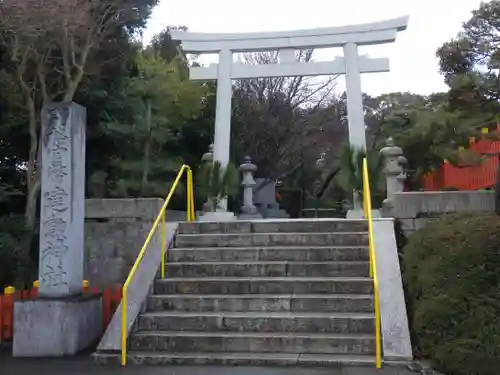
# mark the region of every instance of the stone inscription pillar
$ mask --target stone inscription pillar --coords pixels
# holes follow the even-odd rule
[[[82,293],[84,254],[84,209],[85,187],[85,147],[86,109],[74,103],[55,103],[45,106],[42,112],[42,174],[40,230],[39,279],[39,293],[41,297],[64,297]]]

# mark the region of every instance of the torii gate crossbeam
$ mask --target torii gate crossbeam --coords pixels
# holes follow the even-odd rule
[[[409,17],[405,16],[389,20],[348,26],[277,32],[239,33],[197,33],[178,31],[172,31],[172,39],[181,41],[183,50],[187,53],[219,53],[219,63],[203,67],[190,67],[190,78],[197,80],[217,80],[217,97],[214,142],[214,158],[224,166],[229,162],[232,79],[292,76],[306,76],[346,74],[347,103],[350,144],[360,148],[366,148],[366,142],[361,83],[361,73],[382,72],[389,72],[389,59],[374,59],[359,55],[357,46],[382,44],[394,42],[399,31],[406,30]],[[303,63],[295,61],[295,49],[339,47],[343,47],[344,56],[329,62]],[[233,52],[255,52],[274,50],[280,51],[280,64],[251,65],[233,62]]]

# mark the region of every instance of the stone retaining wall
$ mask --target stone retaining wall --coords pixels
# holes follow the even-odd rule
[[[401,220],[402,228],[407,236],[436,220],[443,215],[453,213],[485,213],[494,211],[494,191],[443,191],[441,192],[410,192],[396,193],[394,196],[393,207],[390,211],[384,210],[384,216],[391,216]]]
[[[164,200],[157,198],[143,198],[141,199],[87,199],[85,203],[85,257],[84,276],[92,285],[99,286],[118,284],[122,284],[126,278],[162,206]],[[167,221],[184,221],[187,213],[179,211],[167,211]],[[157,235],[161,235],[159,230]]]

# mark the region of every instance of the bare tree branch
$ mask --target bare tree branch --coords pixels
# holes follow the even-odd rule
[[[334,93],[337,77],[330,77],[326,79],[319,79],[315,77],[277,77],[240,80],[235,83],[234,92],[235,103],[233,119],[235,125],[233,129],[233,158],[240,158],[247,153],[258,166],[258,176],[273,180],[287,178],[301,168],[313,168],[320,157],[331,159],[330,155],[336,153],[338,142],[343,140],[345,121],[338,117],[340,112],[327,109],[340,103]],[[242,55],[243,62],[247,64],[279,64],[279,53],[275,51],[259,53],[247,53]],[[312,63],[313,49],[299,51],[295,54],[297,60],[304,63]]]
[[[28,201],[26,209],[27,227],[33,229],[40,183],[40,114],[43,105],[61,96],[64,101],[72,101],[85,75],[88,64],[98,52],[104,41],[108,43],[110,32],[122,27],[122,7],[129,7],[128,12],[134,12],[133,5],[107,0],[0,0],[0,45],[12,62],[6,69],[16,80],[23,94],[29,115],[30,150],[27,165],[27,173]],[[103,64],[102,58],[96,58],[94,63],[97,67]]]

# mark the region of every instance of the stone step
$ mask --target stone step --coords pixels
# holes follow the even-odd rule
[[[252,332],[227,332],[155,331],[138,331],[130,338],[130,349],[144,351],[193,352],[242,352],[275,353],[318,354],[360,354],[364,355],[375,354],[375,339],[373,335],[357,334],[296,333]]]
[[[368,246],[356,246],[281,246],[279,247],[240,247],[224,248],[218,247],[196,248],[176,248],[168,249],[167,256],[168,262],[192,262],[196,261],[203,262],[240,262],[263,261],[329,261],[369,261],[369,255]]]
[[[165,311],[161,312],[151,312],[143,314],[139,317],[138,330],[194,331],[231,332],[265,332],[326,333],[358,333],[375,334],[374,315],[367,313],[343,313],[291,312],[186,312]]]
[[[369,277],[369,262],[365,261],[315,262],[273,261],[258,261],[256,262],[181,262],[167,263],[166,272],[169,277],[196,277],[200,276],[221,277],[227,276],[232,277],[242,277],[253,276],[257,277],[280,276],[304,276],[321,277],[350,276]]]
[[[364,312],[373,313],[374,308],[372,295],[353,294],[340,294],[336,295],[324,294],[268,295],[264,294],[254,295],[249,294],[245,295],[216,295],[174,294],[170,295],[150,295],[147,300],[147,311],[167,311],[171,310],[184,311],[215,311],[254,311],[271,312],[275,311],[310,312]]]
[[[364,220],[349,220],[343,219],[331,220],[301,220],[297,220],[252,221],[252,222],[239,221],[222,223],[204,222],[184,222],[179,224],[178,234],[207,234],[230,233],[292,233],[315,232],[368,232],[367,222]]]
[[[368,236],[367,232],[333,232],[331,233],[268,233],[246,234],[180,234],[175,237],[175,247],[179,248],[192,247],[222,247],[265,246],[368,246]]]
[[[319,277],[315,278],[311,277],[242,277],[238,278],[224,277],[220,278],[210,277],[204,277],[200,278],[169,278],[156,280],[155,289],[155,294],[180,294],[184,293],[199,294],[316,294],[320,293],[329,294],[373,294],[373,283],[370,278],[356,277]]]
[[[310,366],[329,366],[329,367],[342,365],[349,366],[374,366],[375,362],[374,356],[366,355],[350,355],[316,354],[276,353],[240,352],[234,352],[230,353],[220,352],[189,352],[179,353],[144,351],[129,351],[127,363],[131,365],[224,365],[233,366],[237,365],[260,366],[291,366],[295,365]],[[93,355],[95,360],[101,364],[120,364],[120,354],[112,353],[97,353]]]

